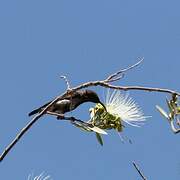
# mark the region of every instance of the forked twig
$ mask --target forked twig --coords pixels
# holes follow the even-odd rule
[[[138,62],[133,65],[130,66],[121,70],[116,72],[117,73],[114,73],[108,77],[105,81],[106,82],[110,82],[118,80],[123,77],[123,73],[127,72],[127,71],[136,67],[141,63],[143,63],[141,62],[145,59],[143,58],[141,58]]]
[[[62,99],[67,95],[71,95],[71,93],[84,88],[95,86],[100,86],[102,87],[115,89],[127,91],[130,90],[136,90],[154,92],[159,92],[172,94],[176,94],[180,97],[180,93],[172,90],[159,88],[146,87],[136,86],[115,86],[110,84],[110,82],[117,81],[124,75],[122,74],[133,68],[139,65],[143,60],[142,58],[140,61],[139,61],[135,64],[127,68],[121,70],[109,76],[105,80],[95,81],[90,81],[70,89],[70,86],[66,76],[62,76],[65,81],[67,85],[67,91],[62,94],[58,96],[45,107],[41,112],[34,116],[32,120],[21,130],[13,140],[5,149],[2,153],[0,157],[0,163],[10,151],[26,132],[31,128],[33,124],[45,114],[46,114],[49,108],[58,101]]]

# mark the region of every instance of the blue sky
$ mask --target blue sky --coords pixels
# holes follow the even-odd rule
[[[142,65],[126,74],[125,78],[115,84],[124,85],[136,85],[169,88],[180,91],[178,80],[180,61],[180,21],[179,1],[175,0],[154,0],[148,1],[138,0],[134,1],[126,0],[88,0],[33,0],[29,1],[15,0],[0,0],[0,47],[1,115],[0,138],[0,151],[4,149],[21,129],[30,119],[27,115],[29,111],[43,104],[64,91],[66,87],[64,82],[60,79],[60,75],[66,75],[72,86],[91,80],[101,80],[109,74],[136,62],[138,57],[144,57],[145,59]],[[179,136],[172,133],[168,124],[160,115],[155,108],[156,103],[164,107],[166,94],[133,91],[129,94],[139,103],[146,115],[152,116],[142,128],[127,127],[123,133],[132,140],[132,144],[121,142],[119,136],[113,132],[109,132],[109,135],[104,137],[104,146],[102,147],[97,143],[94,134],[89,134],[76,129],[67,122],[59,122],[53,117],[45,116],[34,125],[30,130],[17,144],[0,165],[0,179],[10,180],[15,179],[26,179],[29,173],[39,174],[43,171],[51,175],[53,179],[66,179],[93,180],[100,179],[106,180],[121,179],[130,180],[141,179],[132,165],[133,160],[142,168],[145,175],[150,179],[180,179]],[[85,120],[89,118],[88,109],[94,104],[86,103],[70,114]],[[94,88],[102,99],[103,88]]]

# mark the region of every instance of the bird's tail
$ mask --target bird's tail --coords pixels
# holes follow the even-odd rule
[[[42,108],[44,108],[50,103],[52,102],[49,102],[44,105],[32,111],[27,115],[30,116],[31,116],[38,113],[44,109]]]
[[[37,108],[39,109],[36,109],[32,111],[27,115],[30,116],[31,116],[38,113],[39,111],[40,113],[41,108]]]

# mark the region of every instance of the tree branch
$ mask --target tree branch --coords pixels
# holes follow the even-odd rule
[[[109,82],[107,83],[118,80],[123,77],[123,73],[127,72],[127,71],[132,69],[140,65],[144,59],[143,57],[142,59],[141,59],[136,63],[135,64],[130,66],[126,68],[116,72],[116,73],[111,74],[105,81],[105,82]]]
[[[47,106],[38,114],[35,116],[34,117],[24,128],[20,131],[14,139],[5,149],[2,153],[0,157],[0,163],[4,158],[15,145],[20,139],[32,126],[37,120],[45,114],[49,107],[53,105],[54,103],[58,101],[58,99],[64,96],[66,94],[61,94],[63,95],[59,96],[55,99]]]
[[[70,116],[65,116],[62,114],[61,114],[54,112],[47,111],[46,113],[50,115],[58,116],[56,117],[60,120],[65,120],[73,122],[79,122],[88,126],[92,125],[79,119],[76,119],[76,118],[72,116],[68,117]]]
[[[180,96],[180,93],[173,90],[162,88],[147,87],[141,86],[118,86],[112,85],[108,83],[106,83],[103,81],[91,81],[93,82],[88,82],[76,87],[71,89],[72,91],[77,90],[84,88],[86,88],[92,86],[102,86],[102,87],[114,89],[126,91],[133,90],[141,91],[158,92],[171,94],[175,94],[179,96]]]
[[[35,116],[33,118],[17,135],[14,139],[5,149],[2,153],[0,157],[0,163],[4,158],[16,144],[21,138],[32,126],[36,122],[45,114],[46,114],[49,108],[58,101],[62,99],[67,95],[71,95],[74,92],[81,89],[94,86],[100,86],[102,87],[115,89],[127,91],[130,90],[148,91],[151,92],[159,92],[164,93],[175,94],[179,96],[180,96],[180,93],[169,89],[157,88],[148,87],[134,86],[115,86],[110,84],[110,82],[113,82],[118,80],[124,75],[122,74],[133,68],[139,65],[143,60],[142,58],[140,61],[133,65],[127,68],[121,70],[109,76],[104,80],[96,81],[92,81],[81,84],[80,85],[70,89],[70,86],[68,81],[66,77],[64,76],[62,77],[64,78],[67,85],[67,91],[62,94],[58,96],[50,103],[39,113]],[[176,133],[180,131],[178,129],[178,131]]]
[[[143,180],[147,180],[147,178],[145,177],[140,169],[134,161],[133,164],[135,168]]]

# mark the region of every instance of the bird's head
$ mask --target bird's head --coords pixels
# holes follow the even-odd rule
[[[103,106],[106,111],[107,111],[106,108],[106,107],[100,100],[96,92],[95,92],[91,90],[85,90],[85,96],[86,100],[90,102],[99,103]]]

